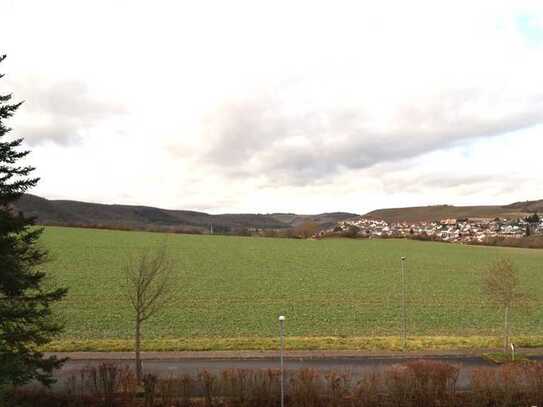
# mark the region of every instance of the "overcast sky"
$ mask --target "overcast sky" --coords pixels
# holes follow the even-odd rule
[[[119,1],[0,0],[0,52],[9,55],[0,68],[6,75],[0,82],[0,93],[11,93],[25,103],[10,124],[32,151],[29,159],[43,180],[32,192],[48,198],[147,205],[214,212],[299,212],[349,211],[361,214],[376,208],[436,204],[497,204],[543,198],[543,1],[325,1]]]

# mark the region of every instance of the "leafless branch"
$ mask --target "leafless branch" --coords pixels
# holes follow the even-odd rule
[[[157,249],[145,252],[135,258],[131,258],[125,267],[126,285],[126,294],[138,321],[142,322],[148,319],[157,313],[170,299],[173,293],[173,264],[167,253],[166,246],[164,245]]]
[[[140,354],[141,350],[142,324],[162,309],[171,298],[173,294],[173,288],[174,270],[173,263],[167,252],[167,247],[165,243],[155,249],[149,249],[142,252],[139,256],[130,258],[125,267],[126,289],[125,293],[129,303],[134,311],[135,333],[135,351],[136,375],[138,382],[141,382],[143,371]]]

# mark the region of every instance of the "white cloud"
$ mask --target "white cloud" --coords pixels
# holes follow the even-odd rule
[[[62,144],[71,144],[79,142],[85,134],[93,131],[101,122],[125,113],[124,108],[98,96],[91,96],[87,87],[84,82],[78,81],[49,82],[47,78],[29,77],[14,83],[8,82],[8,86],[17,89],[17,100],[26,101],[11,124],[19,137],[23,137],[27,143],[32,146],[42,143],[52,142]]]
[[[543,121],[543,52],[517,24],[523,15],[542,22],[543,7],[538,1],[431,2],[276,2],[242,1],[218,2],[87,2],[22,0],[8,3],[0,33],[8,58],[0,69],[9,75],[0,82],[0,92],[13,90],[14,96],[28,100],[11,125],[33,145],[32,161],[44,177],[37,191],[45,196],[223,211],[299,211],[348,210],[360,212],[383,206],[402,206],[414,203],[489,203],[543,197],[530,161],[515,159],[526,154],[520,139],[539,152],[543,145],[536,131]],[[506,175],[497,154],[515,162]],[[507,150],[496,149],[508,139]],[[493,160],[484,158],[492,150]]]

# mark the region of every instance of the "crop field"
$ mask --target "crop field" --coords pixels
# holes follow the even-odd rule
[[[175,296],[165,310],[145,324],[144,333],[146,340],[178,341],[188,348],[213,348],[212,342],[219,348],[240,347],[251,347],[246,338],[260,338],[262,344],[277,334],[277,315],[286,314],[288,336],[306,339],[306,345],[317,337],[347,343],[351,338],[399,336],[400,325],[400,256],[407,256],[408,329],[411,336],[422,337],[482,337],[500,334],[501,315],[480,296],[480,271],[498,257],[508,255],[519,268],[524,291],[535,300],[535,305],[525,312],[513,314],[513,331],[517,335],[543,336],[543,250],[480,247],[402,240],[303,240],[167,234],[47,227],[40,241],[50,250],[51,260],[43,266],[52,276],[51,283],[69,287],[69,295],[57,309],[66,323],[63,344],[104,343],[130,339],[132,331],[131,313],[123,291],[123,267],[129,256],[165,242],[175,261]],[[198,340],[208,343],[200,346]]]

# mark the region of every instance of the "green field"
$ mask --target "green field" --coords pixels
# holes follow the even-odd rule
[[[63,343],[74,341],[74,349],[85,341],[130,339],[132,326],[130,310],[123,294],[122,266],[130,255],[166,241],[177,268],[175,298],[164,311],[145,325],[145,335],[149,344],[154,340],[175,339],[182,348],[209,348],[229,348],[228,341],[235,347],[250,347],[261,339],[262,345],[277,334],[277,315],[286,314],[288,335],[299,338],[314,337],[334,337],[327,340],[348,343],[352,338],[398,336],[400,326],[400,256],[407,256],[409,334],[415,336],[489,336],[499,334],[501,315],[485,303],[480,294],[479,271],[499,256],[510,256],[520,270],[524,290],[535,299],[543,299],[543,250],[477,247],[403,240],[304,240],[184,235],[47,227],[41,241],[50,250],[51,261],[44,266],[51,274],[55,284],[69,287],[69,296],[58,308],[67,325]],[[543,336],[543,306],[538,305],[528,314],[514,314],[514,334]],[[207,345],[197,346],[198,341],[204,341]]]

